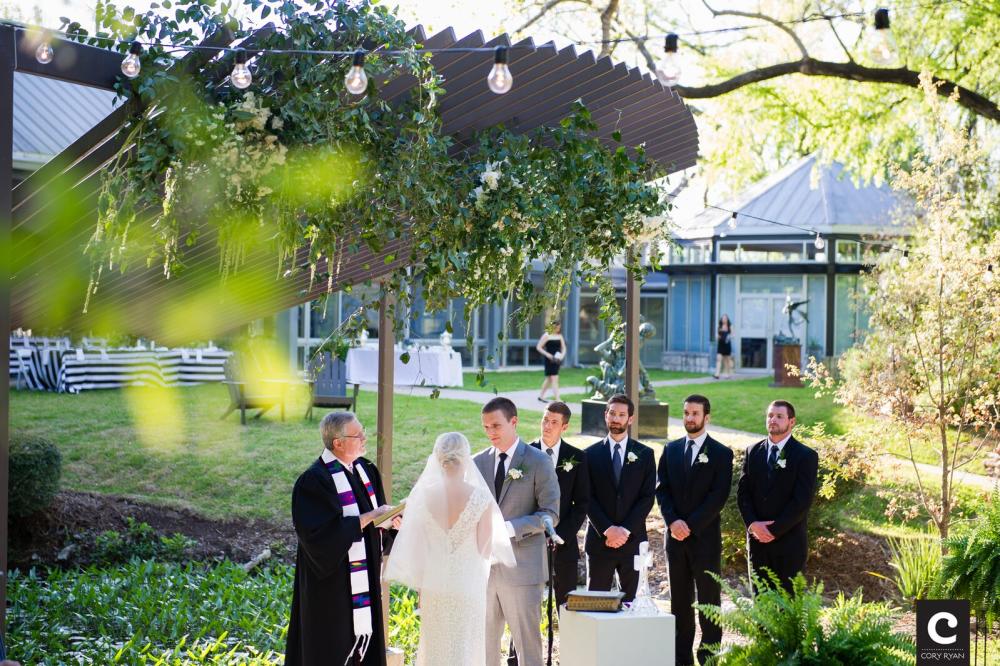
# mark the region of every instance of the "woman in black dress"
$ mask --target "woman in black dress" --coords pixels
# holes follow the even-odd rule
[[[560,400],[559,393],[559,372],[560,366],[565,357],[566,351],[565,341],[561,334],[561,323],[553,322],[548,330],[541,338],[535,347],[543,357],[545,375],[538,400],[542,402],[549,402],[545,397],[546,389],[551,388],[554,401]]]
[[[727,314],[723,314],[720,319],[717,330],[717,367],[714,375],[715,380],[720,378],[720,374],[725,377],[731,377],[733,373],[732,342],[732,324]]]

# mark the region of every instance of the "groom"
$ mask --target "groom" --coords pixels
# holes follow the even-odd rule
[[[489,401],[482,409],[482,425],[493,445],[475,456],[475,463],[494,493],[504,518],[517,563],[516,567],[495,566],[491,569],[487,592],[486,643],[486,666],[500,666],[501,640],[505,625],[509,625],[520,666],[543,666],[543,653],[540,629],[542,589],[546,579],[544,517],[558,522],[560,489],[554,467],[545,454],[525,443],[517,434],[517,409],[513,402],[502,396]]]

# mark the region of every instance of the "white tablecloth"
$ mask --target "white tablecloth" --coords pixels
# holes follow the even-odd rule
[[[560,615],[560,663],[575,666],[607,666],[613,664],[626,664],[630,666],[673,666],[675,658],[675,617],[669,614],[652,617],[631,616],[623,613],[576,612],[563,609]]]
[[[394,384],[408,386],[440,386],[459,387],[463,386],[462,363],[460,354],[453,350],[447,351],[442,348],[413,349],[409,351],[409,361],[405,363],[399,358],[404,352],[398,348],[393,351],[395,360],[394,371]],[[347,357],[347,381],[352,383],[373,384],[378,382],[378,349],[373,347],[350,348]]]

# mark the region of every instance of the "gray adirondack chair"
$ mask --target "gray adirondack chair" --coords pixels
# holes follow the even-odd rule
[[[267,411],[276,406],[280,406],[281,420],[285,420],[284,386],[276,383],[274,388],[265,390],[250,388],[247,382],[242,357],[235,353],[225,362],[224,369],[225,380],[223,382],[228,388],[231,402],[220,420],[224,420],[232,412],[239,409],[241,424],[246,426],[246,409],[256,409],[260,410],[253,418],[258,419]]]
[[[311,389],[311,401],[306,413],[306,419],[312,419],[313,407],[332,408],[345,408],[350,411],[356,411],[356,403],[360,385],[354,382],[352,395],[348,395],[348,384],[346,376],[346,363],[338,358],[334,359],[328,351],[319,356],[315,356],[310,360],[308,378]]]

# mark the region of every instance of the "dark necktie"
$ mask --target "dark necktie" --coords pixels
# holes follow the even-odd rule
[[[693,467],[694,463],[694,448],[695,444],[694,440],[687,440],[687,450],[686,455],[687,469],[689,470]]]
[[[546,452],[553,464],[555,464],[554,453],[553,449],[551,448],[546,448]]]
[[[769,481],[774,473],[778,452],[778,447],[774,445],[769,445],[769,450],[767,459],[768,467],[768,475]]]
[[[612,462],[616,485],[620,482],[622,467],[621,444],[616,442],[614,450]]]
[[[496,470],[494,482],[495,494],[497,501],[499,501],[503,485],[504,480],[506,476],[505,461],[508,457],[506,453],[499,453],[499,463]]]

